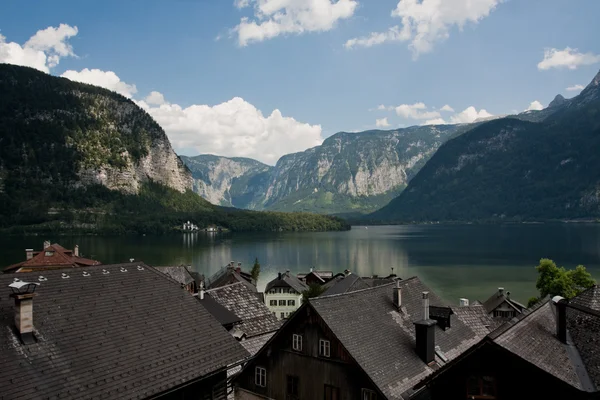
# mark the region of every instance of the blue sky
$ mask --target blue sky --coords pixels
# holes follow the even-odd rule
[[[104,86],[122,92],[146,109],[165,129],[177,151],[184,154],[213,153],[230,156],[249,156],[273,164],[280,155],[312,147],[335,132],[373,129],[377,123],[385,130],[430,122],[467,122],[477,117],[525,111],[534,100],[546,106],[558,92],[570,98],[579,92],[566,88],[589,83],[600,67],[600,27],[596,21],[600,11],[599,0],[338,0],[285,0],[41,1],[3,1],[0,24],[0,61],[33,66],[46,72]],[[43,52],[47,57],[45,63],[25,55]],[[163,95],[150,100],[146,98],[153,90]],[[417,26],[428,30],[429,35],[418,35]],[[455,111],[440,111],[445,104]],[[38,40],[27,42],[39,31]],[[59,64],[49,61],[54,54]],[[56,31],[43,31],[52,26]]]

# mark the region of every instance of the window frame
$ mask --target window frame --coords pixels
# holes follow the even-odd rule
[[[298,334],[293,334],[292,339],[292,349],[295,351],[301,352],[302,351],[303,343],[303,339],[302,335]]]
[[[278,306],[283,307],[287,306],[286,305],[286,300],[280,300],[282,299],[278,300]]]
[[[290,307],[295,307],[296,303],[295,305],[295,300],[291,299],[288,299],[287,302],[287,306]]]
[[[258,366],[256,366],[255,369],[255,384],[256,386],[266,388],[267,384],[266,368]]]
[[[329,340],[325,339],[319,339],[319,356],[329,358],[331,357],[331,345]]]
[[[497,391],[497,384],[495,376],[485,375],[472,375],[467,378],[466,387],[466,398],[471,399],[494,400],[498,398]],[[493,394],[484,394],[483,383],[485,378],[489,378],[491,384],[493,388]],[[477,380],[478,393],[476,394],[471,392],[470,382],[473,378]]]
[[[340,400],[340,388],[332,385],[324,384],[324,400]],[[328,398],[327,394],[329,388],[330,394]]]
[[[269,303],[271,307],[277,306],[278,304],[277,305],[277,300],[270,300],[270,303]]]
[[[294,375],[286,375],[286,400],[296,400],[300,398],[299,391],[300,386],[299,383],[299,377]],[[292,383],[290,386],[290,382]]]
[[[362,388],[361,391],[361,396],[362,400],[377,400],[377,393],[374,391],[370,389]]]

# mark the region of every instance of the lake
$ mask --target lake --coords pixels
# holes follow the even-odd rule
[[[542,257],[552,258],[560,265],[571,268],[579,264],[585,265],[595,278],[600,280],[600,224],[515,224],[511,225],[440,225],[356,227],[346,232],[302,233],[207,234],[203,233],[162,236],[131,236],[111,237],[89,236],[65,236],[49,237],[33,236],[0,238],[0,268],[24,260],[26,248],[41,249],[44,240],[50,240],[71,249],[77,243],[83,255],[107,263],[125,262],[131,258],[141,260],[150,265],[192,265],[194,270],[210,275],[230,261],[242,262],[244,269],[249,270],[256,256],[263,267],[258,285],[260,289],[280,271],[305,272],[312,268],[342,272],[345,268],[363,276],[375,274],[387,275],[393,272],[404,278],[417,275],[437,293],[450,302],[457,304],[460,297],[484,301],[500,286],[511,292],[512,297],[523,302],[536,294],[535,284],[536,274],[534,267]]]

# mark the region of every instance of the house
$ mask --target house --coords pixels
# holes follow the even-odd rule
[[[288,318],[290,314],[294,313],[302,305],[302,293],[309,288],[307,285],[295,276],[291,275],[289,270],[284,273],[278,273],[278,276],[267,284],[264,293],[265,299],[265,303],[270,311],[280,319]]]
[[[56,270],[0,276],[0,399],[47,399],[226,399],[227,369],[246,361],[249,354],[207,311],[174,280],[143,263],[131,263]]]
[[[234,326],[232,333],[249,352],[252,355],[256,354],[261,347],[266,343],[281,326],[282,324],[266,306],[256,292],[253,292],[240,282],[205,291],[204,298],[210,298],[238,317],[239,323]]]
[[[193,294],[197,294],[199,286],[197,280],[193,274],[190,270],[190,266],[158,266],[154,268],[159,271],[168,276],[174,280],[180,283],[189,293]]]
[[[433,375],[416,386],[421,388],[419,399],[457,399],[474,398],[497,399],[600,399],[600,290],[596,286],[568,302],[560,297],[544,299],[529,310],[525,309],[518,316],[487,335],[483,340]]]
[[[384,278],[380,278],[376,276],[368,277],[364,278],[346,271],[346,273],[335,277],[322,286],[325,290],[323,295],[329,295],[345,293],[352,291],[364,289],[371,287],[392,283],[397,279],[394,274]]]
[[[198,231],[198,226],[194,224],[189,221],[185,222],[182,227],[183,231]]]
[[[501,287],[499,287],[496,293],[489,297],[483,304],[483,306],[491,317],[503,320],[509,320],[522,313],[525,308],[525,306],[510,298],[510,292],[506,291]]]
[[[239,399],[343,399],[347,400],[400,399],[410,398],[415,385],[480,341],[484,337],[466,325],[432,292],[417,277],[341,294],[312,298],[301,307],[247,364],[234,382]]]
[[[8,273],[22,272],[43,271],[54,269],[84,267],[102,264],[98,261],[85,258],[80,256],[79,246],[75,245],[74,249],[70,250],[66,249],[58,244],[52,244],[45,240],[42,251],[35,251],[32,249],[25,249],[26,260],[22,262],[6,267],[3,272]]]
[[[229,263],[229,264],[223,267],[209,278],[205,280],[205,289],[212,289],[240,282],[253,291],[257,292],[256,282],[249,273],[242,271],[242,263],[238,262],[236,267],[234,260]]]
[[[332,271],[318,271],[311,268],[308,273],[301,273],[297,274],[297,278],[308,285],[315,284],[321,285],[333,278],[334,275]]]

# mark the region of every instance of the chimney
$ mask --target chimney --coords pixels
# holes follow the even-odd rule
[[[200,282],[199,295],[200,300],[203,300],[204,298],[205,293],[204,288],[204,283],[202,282]]]
[[[416,345],[416,351],[419,357],[427,364],[433,362],[435,358],[435,329],[436,321],[429,319],[429,303],[428,292],[422,292],[423,304],[423,319],[414,323],[415,327]]]
[[[278,279],[281,280],[282,279],[282,275],[279,271],[278,275]]]
[[[396,281],[396,286],[394,289],[394,297],[393,295],[394,300],[394,304],[400,311],[400,309],[402,305],[402,296],[401,292],[400,281]]]
[[[504,296],[503,295],[504,289],[503,287],[499,287],[498,290],[498,297]]]
[[[311,266],[310,271],[311,274],[313,272],[313,268]]]
[[[241,273],[241,267],[242,263],[240,262],[238,262],[236,270],[237,273]]]
[[[28,249],[24,250],[26,251],[26,260],[29,260],[33,258],[33,249]]]
[[[567,300],[560,296],[556,296],[552,298],[552,303],[555,309],[556,325],[556,334],[558,339],[563,343],[567,344],[567,335],[566,312]]]
[[[79,257],[79,247],[80,246],[76,245],[74,247],[73,253],[75,257]]]
[[[20,281],[15,281],[9,285],[13,292],[11,295],[15,300],[15,325],[23,344],[31,344],[35,343],[35,339],[33,335],[33,298],[36,294],[34,292],[38,284],[39,283],[31,283]]]
[[[50,246],[50,242],[48,241],[44,241],[43,245],[43,249],[45,249],[49,247]]]
[[[286,274],[285,272],[286,276],[286,277],[290,277],[290,270],[286,270]]]
[[[469,306],[469,300],[465,298],[460,298],[459,300],[459,304],[461,307],[465,307]]]

